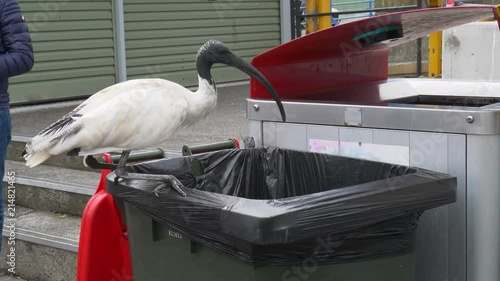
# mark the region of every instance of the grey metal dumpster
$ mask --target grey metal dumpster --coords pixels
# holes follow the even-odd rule
[[[491,12],[495,7],[481,8],[451,8],[410,12],[368,25],[353,23],[308,35],[261,54],[253,59],[252,64],[268,78],[283,99],[287,117],[286,123],[282,122],[272,101],[268,101],[255,81],[251,80],[251,93],[247,105],[249,135],[254,138],[256,146],[276,146],[284,148],[361,158],[403,165],[413,166],[446,173],[458,177],[457,202],[425,213],[419,225],[416,252],[416,281],[498,281],[500,277],[500,82],[457,81],[436,79],[387,79],[387,58],[390,48],[435,31],[472,21]]]

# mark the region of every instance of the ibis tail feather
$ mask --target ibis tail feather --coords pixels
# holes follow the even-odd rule
[[[42,163],[48,159],[50,156],[51,158],[51,154],[48,153],[43,151],[39,151],[41,152],[36,152],[32,154],[26,154],[25,153],[24,158],[26,162],[25,165],[31,168],[32,168]]]
[[[48,127],[32,138],[26,145],[22,155],[26,162],[25,165],[29,167],[34,167],[40,164],[52,156],[74,149],[74,136],[79,133],[82,128],[82,126],[79,120],[81,116],[77,111],[74,111],[66,115],[53,124]]]

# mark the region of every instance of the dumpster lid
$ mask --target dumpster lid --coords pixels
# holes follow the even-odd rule
[[[356,98],[367,100],[361,94],[365,93],[364,84],[376,84],[385,83],[388,78],[388,55],[391,48],[441,30],[468,23],[493,17],[498,23],[499,19],[496,5],[476,5],[470,6],[422,9],[395,13],[354,21],[311,33],[280,45],[254,57],[251,63],[269,79],[282,99],[287,100],[299,99],[304,100],[312,100],[320,96],[324,99],[324,94],[334,95],[340,92],[338,89],[349,87],[349,95],[352,102],[356,102]],[[254,79],[250,77],[250,99],[268,99],[267,91]]]

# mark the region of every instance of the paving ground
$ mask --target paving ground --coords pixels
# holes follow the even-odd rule
[[[185,129],[181,131],[170,140],[160,146],[165,149],[180,152],[183,144],[194,145],[223,141],[230,137],[234,137],[241,138],[247,134],[246,119],[246,99],[249,95],[249,84],[230,86],[219,85],[219,94],[218,98],[217,109],[204,120],[190,128]],[[70,111],[84,100],[65,102],[35,106],[23,107],[14,107],[11,109],[12,121],[12,134],[31,137],[50,124],[56,121],[62,116]]]

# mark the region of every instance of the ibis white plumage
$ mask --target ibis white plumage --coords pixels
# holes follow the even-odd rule
[[[28,167],[35,167],[54,155],[64,154],[85,156],[85,163],[92,168],[113,168],[117,178],[139,179],[161,181],[160,189],[170,183],[184,197],[183,184],[171,175],[156,175],[129,173],[125,167],[130,151],[156,146],[167,140],[179,129],[197,123],[215,109],[217,98],[217,89],[210,73],[211,66],[215,63],[221,63],[238,68],[254,78],[267,88],[279,107],[284,122],[285,113],[279,97],[270,83],[260,72],[233,53],[222,42],[210,40],[199,49],[196,59],[199,84],[198,91],[193,92],[174,82],[161,79],[138,79],[122,82],[106,88],[94,94],[73,110],[43,130],[26,144],[23,156]],[[92,155],[109,152],[122,152],[118,165],[108,165],[97,162]]]

